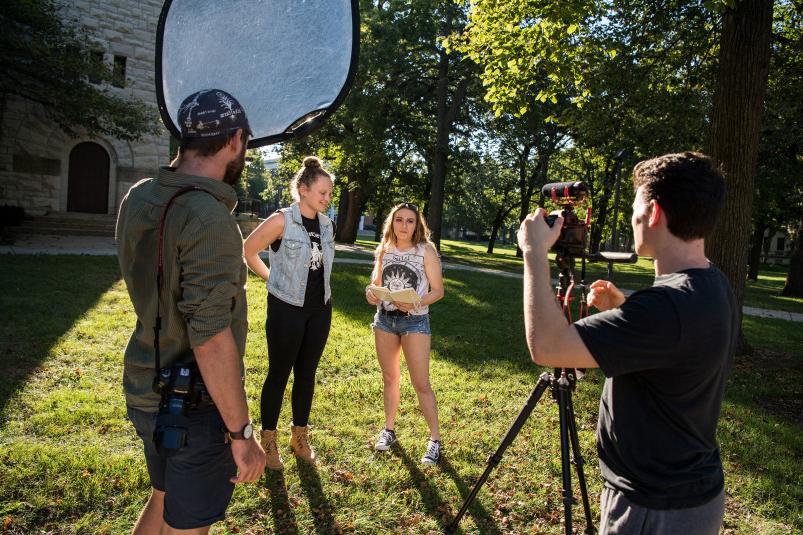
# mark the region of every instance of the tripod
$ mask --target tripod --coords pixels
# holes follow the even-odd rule
[[[558,368],[551,372],[545,372],[541,374],[537,383],[524,406],[508,430],[497,449],[488,459],[487,467],[477,482],[449,527],[450,532],[456,531],[459,523],[492,471],[499,463],[505,451],[516,437],[545,391],[549,388],[553,398],[558,405],[561,448],[562,486],[565,534],[572,534],[572,510],[575,500],[572,494],[570,465],[574,464],[577,472],[585,518],[587,535],[593,535],[595,531],[592,522],[586,482],[583,467],[584,463],[579,443],[572,400],[572,392],[576,387],[577,370]],[[560,269],[559,282],[556,291],[556,298],[563,308],[567,320],[572,321],[569,306],[574,285],[573,268],[574,261],[572,257],[557,255],[557,264]],[[580,285],[580,317],[587,313],[586,294],[584,279],[585,263],[583,263],[583,274]]]

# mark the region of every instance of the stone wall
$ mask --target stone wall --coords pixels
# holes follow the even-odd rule
[[[152,176],[159,165],[166,164],[169,156],[169,135],[163,126],[159,135],[146,137],[135,143],[108,138],[69,137],[52,123],[40,105],[18,98],[9,98],[2,106],[0,117],[0,204],[22,205],[28,213],[36,215],[56,211],[66,211],[69,156],[73,147],[84,140],[100,144],[110,155],[110,168],[108,212],[115,213],[122,198],[133,183],[145,176]],[[123,88],[108,88],[122,95],[138,99],[155,110],[157,105],[154,66],[156,31],[162,0],[72,0],[65,3],[64,16],[75,19],[95,32],[99,50],[103,51],[105,61],[112,66],[115,55],[126,57],[126,82]]]

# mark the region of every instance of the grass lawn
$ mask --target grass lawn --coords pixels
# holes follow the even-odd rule
[[[432,380],[439,402],[445,451],[443,466],[428,469],[418,464],[428,435],[408,379],[402,380],[402,404],[397,426],[400,447],[381,455],[370,448],[382,424],[381,378],[369,326],[372,310],[361,297],[371,266],[338,264],[333,276],[334,324],[320,367],[311,424],[320,462],[314,470],[297,465],[287,447],[290,414],[288,389],[281,419],[280,438],[287,467],[283,473],[237,488],[227,520],[214,528],[212,533],[439,533],[450,522],[532,389],[540,370],[531,364],[524,344],[520,280],[453,270],[446,275],[446,298],[432,307],[433,349]],[[135,318],[113,257],[0,256],[0,370],[5,380],[0,382],[0,533],[128,533],[150,490],[139,442],[126,418],[121,385],[122,353]],[[803,331],[797,323],[746,317],[745,328],[749,341],[759,349],[755,356],[739,358],[729,382],[719,432],[727,480],[726,534],[787,534],[803,532],[803,391]],[[562,533],[558,417],[555,405],[544,396],[461,523],[463,533]],[[596,464],[594,433],[601,376],[595,371],[580,382],[574,398],[594,517],[599,517],[597,497],[602,483]],[[254,419],[259,420],[258,397],[267,367],[264,333],[265,286],[253,277],[248,287],[251,324],[246,358],[248,395]],[[575,507],[575,526],[582,529],[581,508]]]
[[[487,243],[449,240],[442,240],[441,251],[444,263],[468,265],[519,273],[523,270],[523,261],[515,256],[515,247],[511,245],[496,245],[493,254],[487,255]],[[761,266],[758,281],[748,281],[745,288],[745,305],[755,307],[786,311],[790,312],[803,313],[803,299],[778,296],[786,281],[787,269],[782,267],[768,266]],[[615,264],[612,279],[621,288],[636,289],[651,285],[654,279],[653,261],[648,258],[640,258],[636,264]],[[589,283],[599,279],[607,278],[607,263],[587,263],[587,272],[585,280]],[[367,251],[373,251],[378,242],[360,238],[354,245],[362,247]],[[358,253],[338,253],[338,257],[355,258],[365,258]],[[581,274],[581,263],[577,260],[575,270],[575,277],[579,281]]]

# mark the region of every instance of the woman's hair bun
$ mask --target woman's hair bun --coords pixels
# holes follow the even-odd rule
[[[313,156],[306,156],[303,161],[303,166],[307,168],[321,168],[321,161],[317,157]]]

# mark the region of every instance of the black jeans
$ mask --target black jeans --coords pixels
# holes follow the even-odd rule
[[[284,392],[292,370],[294,378],[292,393],[292,415],[294,426],[307,426],[314,392],[316,370],[328,337],[331,323],[332,312],[331,301],[323,307],[308,308],[293,306],[269,294],[266,327],[269,366],[267,376],[262,388],[261,405],[262,429],[276,430]]]

